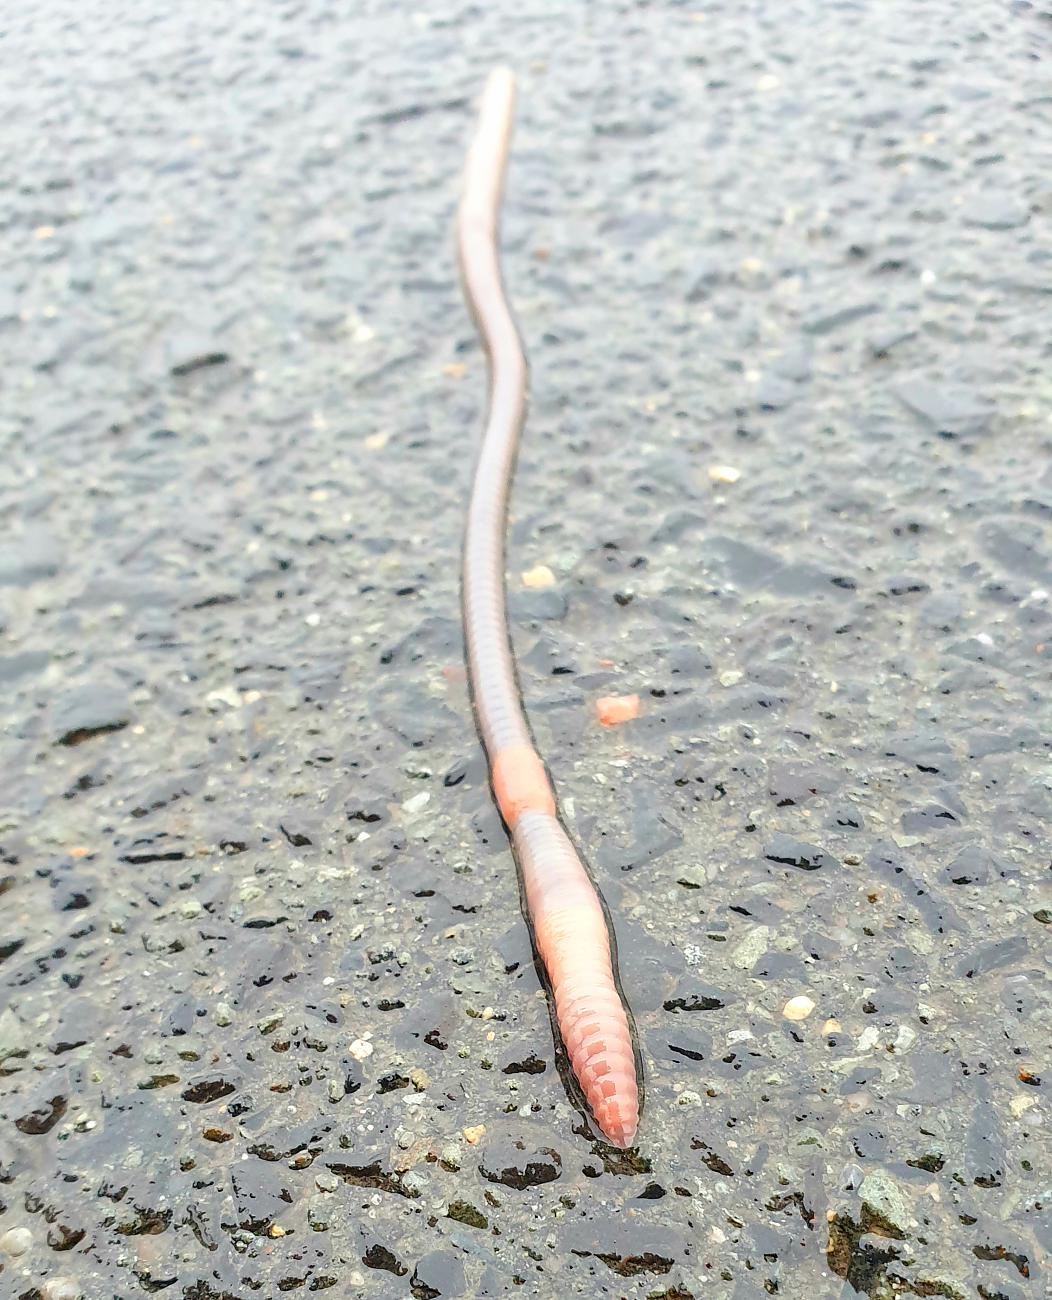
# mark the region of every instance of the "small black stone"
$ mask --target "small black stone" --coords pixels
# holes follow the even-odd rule
[[[479,1172],[489,1181],[520,1190],[554,1181],[561,1175],[562,1157],[552,1148],[533,1148],[521,1139],[498,1138],[486,1151],[479,1165]]]
[[[978,844],[970,844],[961,850],[953,860],[942,871],[951,884],[959,886],[985,884],[995,875],[1004,878],[1009,874],[1008,866]]]
[[[186,1088],[182,1094],[183,1100],[196,1104],[208,1104],[231,1094],[236,1091],[236,1084],[221,1076],[209,1076],[198,1080]]]
[[[29,1135],[42,1135],[48,1133],[59,1121],[66,1112],[68,1098],[58,1095],[43,1102],[30,1112],[15,1120],[15,1126],[23,1133]]]
[[[967,225],[995,231],[1016,229],[1027,224],[1031,215],[1025,205],[1006,196],[998,194],[983,193],[972,199],[963,210],[963,218]]]
[[[966,390],[930,381],[921,375],[901,382],[894,390],[895,396],[933,431],[949,437],[987,432],[992,410]]]
[[[433,1300],[437,1297],[454,1297],[464,1295],[466,1288],[466,1282],[463,1264],[451,1250],[435,1250],[425,1255],[417,1262],[411,1281],[413,1290],[426,1300]]]
[[[170,366],[170,374],[176,377],[183,377],[196,371],[225,364],[229,361],[229,354],[219,350],[205,350],[184,358]]]
[[[527,589],[512,592],[508,602],[510,615],[516,622],[529,623],[535,621],[559,621],[565,617],[568,609],[567,600],[562,593],[554,589],[543,590]]]
[[[776,832],[764,846],[764,856],[767,860],[797,867],[804,870],[817,870],[824,867],[836,867],[840,865],[836,858],[817,847],[800,841],[784,833]]]
[[[847,305],[824,312],[819,312],[809,318],[804,324],[804,328],[808,334],[815,336],[823,336],[875,313],[879,310],[879,304],[874,301],[868,301],[851,305]]]
[[[122,689],[114,685],[87,685],[72,688],[59,697],[52,706],[50,724],[55,743],[72,746],[106,733],[122,729],[128,725],[130,718],[127,695]]]

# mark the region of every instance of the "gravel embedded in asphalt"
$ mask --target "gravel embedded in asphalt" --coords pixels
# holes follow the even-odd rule
[[[5,21],[4,121],[0,582],[0,1293],[63,1300],[156,1291],[190,1300],[281,1294],[678,1297],[980,1295],[1038,1300],[1048,1283],[1048,894],[1052,473],[1049,378],[1048,12],[1029,3],[506,6],[129,6],[42,0]],[[513,499],[508,566],[514,638],[528,712],[566,813],[611,911],[647,1087],[637,1151],[621,1154],[595,1142],[560,1062],[470,713],[459,625],[458,546],[486,370],[458,286],[451,229],[460,168],[485,72],[504,60],[520,75],[519,118],[504,212],[505,271],[532,364],[532,404]],[[639,695],[640,716],[608,730],[597,723],[596,700]]]

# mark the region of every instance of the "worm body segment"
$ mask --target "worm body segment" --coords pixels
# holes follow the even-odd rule
[[[494,795],[509,832],[522,877],[529,922],[552,989],[560,1032],[575,1075],[603,1135],[616,1146],[631,1146],[638,1126],[639,1104],[635,1059],[627,1015],[614,980],[611,939],[600,898],[558,815],[555,792],[528,729],[517,682],[508,629],[504,580],[507,507],[516,454],[526,410],[527,365],[520,338],[503,289],[498,248],[498,221],[515,101],[514,77],[507,69],[492,72],[483,96],[476,134],[468,152],[458,219],[458,244],[464,292],[489,358],[489,402],[469,504],[463,556],[463,612],[470,679],[478,725],[488,759]]]

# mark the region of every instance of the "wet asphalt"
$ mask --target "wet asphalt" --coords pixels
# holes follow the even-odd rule
[[[1049,677],[1052,583],[1051,11],[1042,3],[427,5],[42,3],[4,14],[0,467],[0,1294],[21,1300],[268,1297],[297,1292],[372,1297],[457,1296],[1037,1300],[1049,1287]],[[517,69],[522,101],[505,206],[505,271],[532,363],[532,407],[515,490],[508,563],[514,638],[531,725],[614,921],[647,1091],[637,1150],[623,1155],[599,1143],[565,1078],[472,721],[458,619],[458,548],[486,369],[457,285],[451,222],[476,93],[497,61]],[[596,723],[596,698],[637,692],[642,716],[610,730]]]

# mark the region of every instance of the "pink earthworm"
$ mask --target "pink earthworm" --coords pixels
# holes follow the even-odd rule
[[[601,899],[559,817],[554,789],[531,735],[521,701],[507,623],[505,587],[505,538],[509,490],[526,409],[527,365],[520,337],[504,292],[498,248],[498,223],[515,102],[515,80],[509,69],[493,70],[485,87],[476,134],[468,152],[457,226],[462,284],[489,360],[489,402],[468,510],[463,559],[463,611],[470,681],[478,726],[488,759],[493,793],[509,833],[523,881],[527,918],[554,997],[557,1022],[574,1073],[603,1136],[617,1147],[631,1147],[639,1122],[639,1092],[630,1023],[614,977],[611,936]]]

